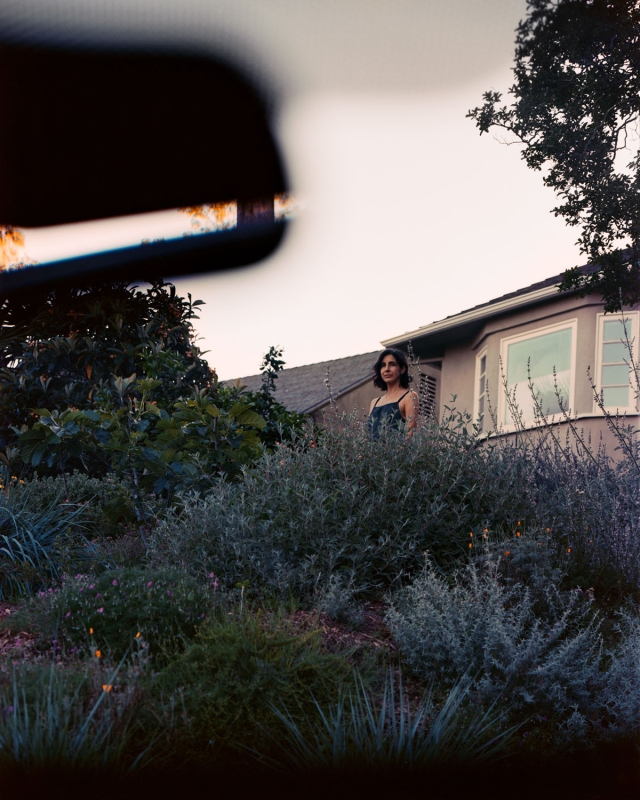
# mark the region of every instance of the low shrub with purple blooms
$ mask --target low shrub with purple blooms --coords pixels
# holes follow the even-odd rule
[[[66,579],[60,591],[42,592],[33,600],[30,610],[31,622],[43,639],[69,649],[77,648],[80,653],[89,652],[97,647],[118,659],[125,651],[138,631],[153,648],[162,644],[163,650],[174,648],[182,641],[192,638],[198,625],[206,618],[215,598],[215,580],[209,586],[201,584],[182,572],[174,569],[146,570],[139,568],[126,568],[107,571],[98,576],[80,575]]]

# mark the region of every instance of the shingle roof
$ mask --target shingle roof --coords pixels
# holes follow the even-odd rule
[[[309,413],[328,403],[330,399],[330,391],[326,383],[328,375],[332,396],[337,397],[373,378],[373,367],[380,350],[368,353],[297,367],[285,369],[277,376],[275,398],[288,409],[303,413]],[[255,375],[238,379],[248,390],[255,391],[260,390],[262,383],[262,375]],[[231,385],[236,381],[225,381],[224,384]]]

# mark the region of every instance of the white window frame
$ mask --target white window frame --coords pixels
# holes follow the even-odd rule
[[[479,405],[480,398],[479,387],[479,381],[482,374],[480,370],[481,362],[483,357],[487,358],[487,348],[485,347],[481,352],[476,355],[475,370],[474,397],[474,405],[473,422],[478,423],[480,414]],[[488,359],[485,363],[485,390],[484,394],[485,400],[485,406],[483,416],[483,420],[482,433],[486,433],[489,429],[486,420],[490,420],[488,412],[487,393],[487,384],[486,382]]]
[[[601,375],[603,363],[604,323],[618,319],[631,319],[633,323],[632,343],[634,348],[634,357],[637,363],[640,359],[640,336],[639,313],[634,311],[615,313],[598,313],[597,320],[595,366],[595,373],[592,377],[599,395],[602,389],[601,380]],[[639,413],[635,403],[634,385],[630,375],[629,405],[623,408],[606,407],[606,411],[611,414],[622,414],[635,415]],[[593,413],[603,415],[603,411],[593,399]]]
[[[555,324],[531,329],[523,333],[501,339],[500,345],[501,372],[498,402],[498,418],[502,431],[507,433],[519,430],[519,425],[505,423],[506,401],[503,375],[506,376],[508,365],[508,348],[512,344],[570,328],[572,332],[571,343],[571,359],[569,389],[569,399],[567,411],[570,415],[574,411],[575,395],[575,385],[578,318],[572,318]],[[523,427],[532,429],[540,426],[535,420],[523,420]],[[556,422],[564,418],[562,414],[552,416],[550,420]]]

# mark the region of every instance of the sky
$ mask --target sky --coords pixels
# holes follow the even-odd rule
[[[515,28],[525,9],[525,0],[290,0],[145,0],[136,4],[107,0],[85,4],[72,0],[45,5],[35,0],[8,0],[0,13],[0,23],[20,28],[26,9],[54,15],[47,19],[47,31],[100,30],[102,36],[146,36],[161,42],[168,37],[230,53],[243,70],[267,87],[275,126],[295,196],[303,208],[279,250],[270,259],[249,268],[177,280],[178,291],[206,301],[195,324],[209,363],[223,380],[257,374],[262,356],[272,344],[283,348],[286,365],[292,367],[377,350],[380,342],[550,276],[582,262],[575,241],[579,234],[553,215],[554,195],[521,160],[519,146],[502,144],[491,135],[480,136],[466,111],[481,103],[482,92],[490,88],[505,92],[511,84]],[[172,211],[144,219],[100,221],[72,229],[27,231],[25,249],[37,261],[180,234],[190,223]]]

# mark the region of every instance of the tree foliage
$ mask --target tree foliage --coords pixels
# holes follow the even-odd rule
[[[636,0],[527,0],[527,15],[517,28],[512,104],[503,106],[501,92],[485,91],[483,104],[468,113],[483,134],[494,128],[503,129],[524,146],[521,155],[530,169],[545,170],[544,183],[555,191],[561,202],[553,211],[570,225],[582,228],[578,244],[593,266],[591,270],[572,269],[566,272],[560,289],[579,287],[584,293],[601,292],[608,312],[640,301],[640,153],[638,149],[638,121],[640,114],[640,6]]]
[[[124,403],[118,382],[135,376],[157,381],[152,397],[160,408],[169,409],[181,397],[199,389],[215,387],[216,378],[195,343],[192,320],[197,319],[196,310],[202,301],[179,297],[173,285],[157,281],[144,291],[124,283],[86,288],[57,288],[41,293],[34,292],[20,301],[10,296],[0,306],[0,321],[2,325],[0,391],[0,436],[7,442],[13,438],[12,429],[33,423],[33,408],[89,410],[101,407],[118,408]]]
[[[3,327],[0,345],[3,366],[0,384],[0,433],[6,446],[0,454],[0,469],[11,470],[20,462],[43,473],[61,473],[67,493],[66,475],[79,468],[96,478],[111,472],[129,488],[140,523],[145,523],[144,497],[151,495],[171,503],[176,494],[194,491],[207,494],[221,476],[232,478],[274,443],[301,434],[305,418],[286,409],[274,398],[275,380],[283,365],[282,352],[272,347],[263,359],[263,388],[255,393],[221,387],[194,341],[193,320],[200,302],[178,296],[174,286],[158,280],[143,292],[125,283],[84,289],[57,289],[0,305]]]

